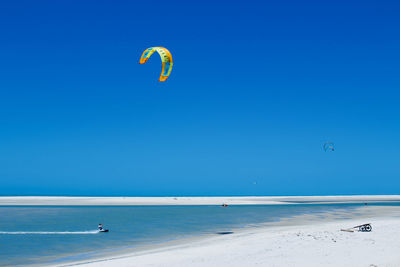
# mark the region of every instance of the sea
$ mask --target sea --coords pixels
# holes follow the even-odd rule
[[[269,205],[249,206],[245,205],[224,207],[216,206],[0,206],[0,266],[7,266],[56,264],[61,265],[76,261],[90,260],[110,254],[115,254],[144,249],[190,238],[198,238],[214,235],[234,233],[242,229],[264,225],[270,223],[277,223],[284,219],[305,214],[312,214],[321,216],[330,211],[338,211],[344,214],[365,204],[302,204],[300,205]],[[109,229],[109,233],[101,233],[96,230],[99,223],[103,224],[105,229]],[[399,205],[398,202],[386,205]]]

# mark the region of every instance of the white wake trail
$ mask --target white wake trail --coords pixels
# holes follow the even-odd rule
[[[4,231],[0,231],[0,234],[11,235],[23,235],[28,234],[49,235],[59,235],[82,234],[97,234],[100,232],[97,230],[92,230],[90,231],[75,231],[77,232],[71,231],[61,231],[57,232],[39,231],[18,231],[12,232]]]

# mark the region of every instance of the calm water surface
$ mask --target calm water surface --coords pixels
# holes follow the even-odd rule
[[[359,205],[328,205],[290,205],[268,206],[231,206],[227,208],[216,206],[175,206],[91,207],[0,207],[0,266],[49,263],[61,263],[74,260],[89,259],[106,253],[122,251],[125,249],[140,248],[146,245],[156,244],[187,237],[214,234],[221,231],[227,231],[243,227],[250,227],[261,223],[278,221],[283,218],[310,213],[323,213],[330,210],[339,210],[344,211],[361,206]],[[110,233],[98,233],[96,229],[98,223],[103,223],[106,228],[110,229]]]

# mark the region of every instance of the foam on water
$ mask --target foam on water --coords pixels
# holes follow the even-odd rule
[[[15,232],[0,231],[0,234],[11,235],[29,235],[34,234],[45,235],[49,235],[56,234],[61,235],[80,234],[96,234],[101,233],[97,230],[92,230],[90,231],[75,231],[77,232],[69,231],[52,232],[42,231],[13,231]]]

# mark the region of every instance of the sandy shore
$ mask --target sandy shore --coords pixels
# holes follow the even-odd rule
[[[268,205],[291,204],[295,204],[342,203],[359,203],[400,201],[400,195],[356,195],[354,196],[291,196],[269,197],[48,197],[40,196],[12,197],[0,197],[0,205],[5,206],[9,205],[16,206],[21,205],[25,206],[34,205],[44,205],[55,206],[68,205],[75,206],[83,205],[87,206],[94,205],[220,205],[223,203],[230,205]]]
[[[198,240],[186,241],[178,245],[169,245],[160,248],[118,256],[114,255],[101,259],[62,265],[66,266],[159,266],[329,266],[400,266],[400,207],[368,206],[352,211],[351,214],[333,211],[325,216],[311,214],[287,219],[275,225],[267,225],[235,232],[229,235],[213,236]],[[372,232],[345,232],[339,230],[370,222],[373,228]]]

